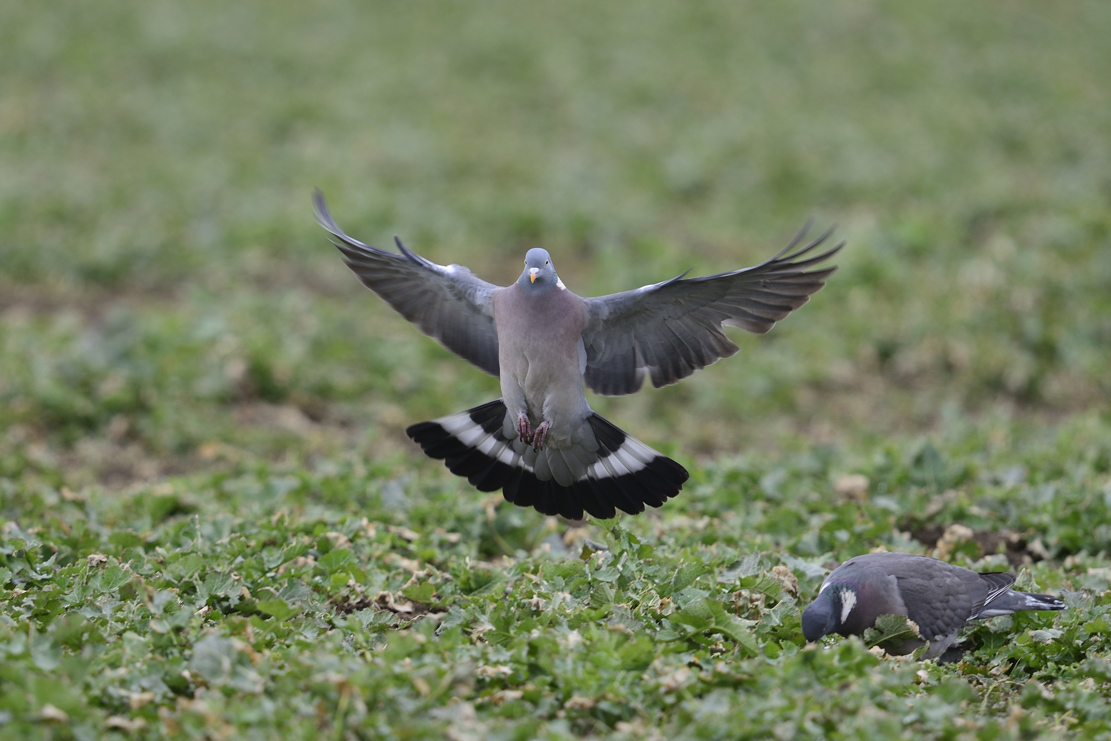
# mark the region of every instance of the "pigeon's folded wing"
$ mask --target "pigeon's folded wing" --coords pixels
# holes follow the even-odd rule
[[[977,602],[973,607],[970,620],[979,618],[986,608],[1009,591],[1017,578],[1013,573],[1005,572],[987,572],[977,574],[986,591],[982,599]]]

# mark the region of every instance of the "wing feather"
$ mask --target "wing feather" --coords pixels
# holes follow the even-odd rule
[[[970,620],[978,618],[991,603],[1003,596],[1010,590],[1017,577],[1013,573],[1005,572],[985,572],[977,575],[986,591],[982,598],[974,604]]]
[[[799,248],[809,228],[808,223],[789,245],[773,257],[753,267],[715,275],[686,279],[683,275],[644,288],[585,300],[588,321],[582,335],[587,356],[584,378],[587,386],[597,394],[620,395],[637,392],[647,374],[655,387],[673,384],[719,359],[735,354],[739,348],[724,334],[723,326],[733,326],[755,333],[766,333],[779,321],[806,303],[836,267],[815,268],[841,250],[843,242],[825,251],[813,254],[832,235],[832,229]]]
[[[317,222],[333,236],[332,242],[343,254],[345,262],[365,286],[376,293],[424,333],[436,339],[453,352],[493,375],[499,375],[498,341],[493,312],[493,296],[500,288],[475,277],[467,268],[459,265],[441,266],[414,253],[395,237],[400,254],[379,249],[358,241],[345,234],[333,220],[321,191],[316,190],[314,200]]]

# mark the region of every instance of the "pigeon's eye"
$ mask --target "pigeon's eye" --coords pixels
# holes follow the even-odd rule
[[[545,265],[549,265],[550,263],[551,262],[546,260]]]

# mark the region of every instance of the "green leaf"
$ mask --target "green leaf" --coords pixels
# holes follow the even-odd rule
[[[1059,629],[1047,628],[1042,629],[1037,629],[1030,632],[1031,638],[1035,641],[1041,643],[1050,643],[1061,637],[1063,631]]]
[[[210,571],[197,587],[198,598],[203,602],[208,602],[214,597],[228,597],[238,594],[238,587],[233,574],[219,571]]]
[[[1081,627],[1087,635],[1099,634],[1104,634],[1111,633],[1111,626],[1106,618],[1100,618],[1100,619],[1088,621]]]
[[[784,592],[782,584],[778,579],[766,572],[761,572],[760,574],[747,576],[743,577],[738,580],[738,587],[762,593],[776,601],[782,599]]]
[[[61,646],[54,642],[53,636],[41,634],[34,636],[31,642],[30,651],[32,661],[38,669],[49,672],[57,668],[60,664],[62,655]]]
[[[141,536],[129,531],[118,531],[109,536],[109,542],[113,545],[121,549],[132,548],[138,547],[144,545],[145,541]]]
[[[186,578],[191,577],[205,567],[206,563],[204,557],[196,553],[189,553],[174,563],[174,570]]]
[[[119,588],[128,582],[131,578],[132,574],[118,565],[113,564],[101,570],[96,572],[90,582],[90,586],[96,593],[104,593],[111,592]]]
[[[720,602],[707,598],[703,598],[688,605],[668,618],[672,623],[686,626],[702,633],[719,633],[731,639],[749,655],[759,654],[759,647],[752,632],[750,622],[741,619],[726,610]]]
[[[671,592],[679,592],[690,586],[701,576],[709,572],[709,567],[703,563],[697,562],[685,563],[677,569],[674,574],[671,581]]]
[[[327,573],[334,574],[339,571],[355,564],[356,560],[354,555],[350,550],[344,549],[334,549],[323,555],[317,562],[318,566]]]
[[[301,611],[300,607],[293,606],[281,599],[271,599],[257,601],[256,607],[259,611],[272,617],[279,621],[284,621],[299,614]]]
[[[904,615],[880,615],[876,620],[874,626],[865,630],[862,637],[866,645],[870,647],[885,644],[893,646],[897,643],[907,640],[919,640],[918,628]]]
[[[429,605],[435,602],[436,587],[430,582],[424,582],[416,585],[412,585],[401,590],[401,594],[407,599],[411,601]]]

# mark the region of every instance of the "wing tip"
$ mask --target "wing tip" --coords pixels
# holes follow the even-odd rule
[[[399,236],[395,234],[393,239],[395,244],[401,253],[412,262],[423,267],[439,267],[407,248]]]
[[[798,245],[803,242],[815,222],[814,217],[809,217],[803,227],[789,243],[775,255],[763,264],[779,262],[784,263],[793,263],[799,258],[809,253],[827,241],[834,233],[838,226],[835,222],[816,238],[801,248],[794,250]],[[842,240],[839,244],[819,255],[809,259],[807,263],[815,263],[825,260],[837,253],[847,243]]]
[[[339,229],[332,217],[326,201],[325,195],[320,187],[316,186],[313,191],[313,202],[315,219],[320,226],[331,233],[335,234]]]
[[[327,204],[325,196],[321,188],[317,186],[313,191],[314,216],[317,223],[334,238],[329,241],[347,255],[360,252],[370,251],[376,254],[391,254],[388,252],[362,242],[346,234],[338,225],[334,219]],[[401,241],[399,237],[395,235],[394,240],[403,255],[411,261],[419,265],[427,266],[427,261],[407,248]]]

